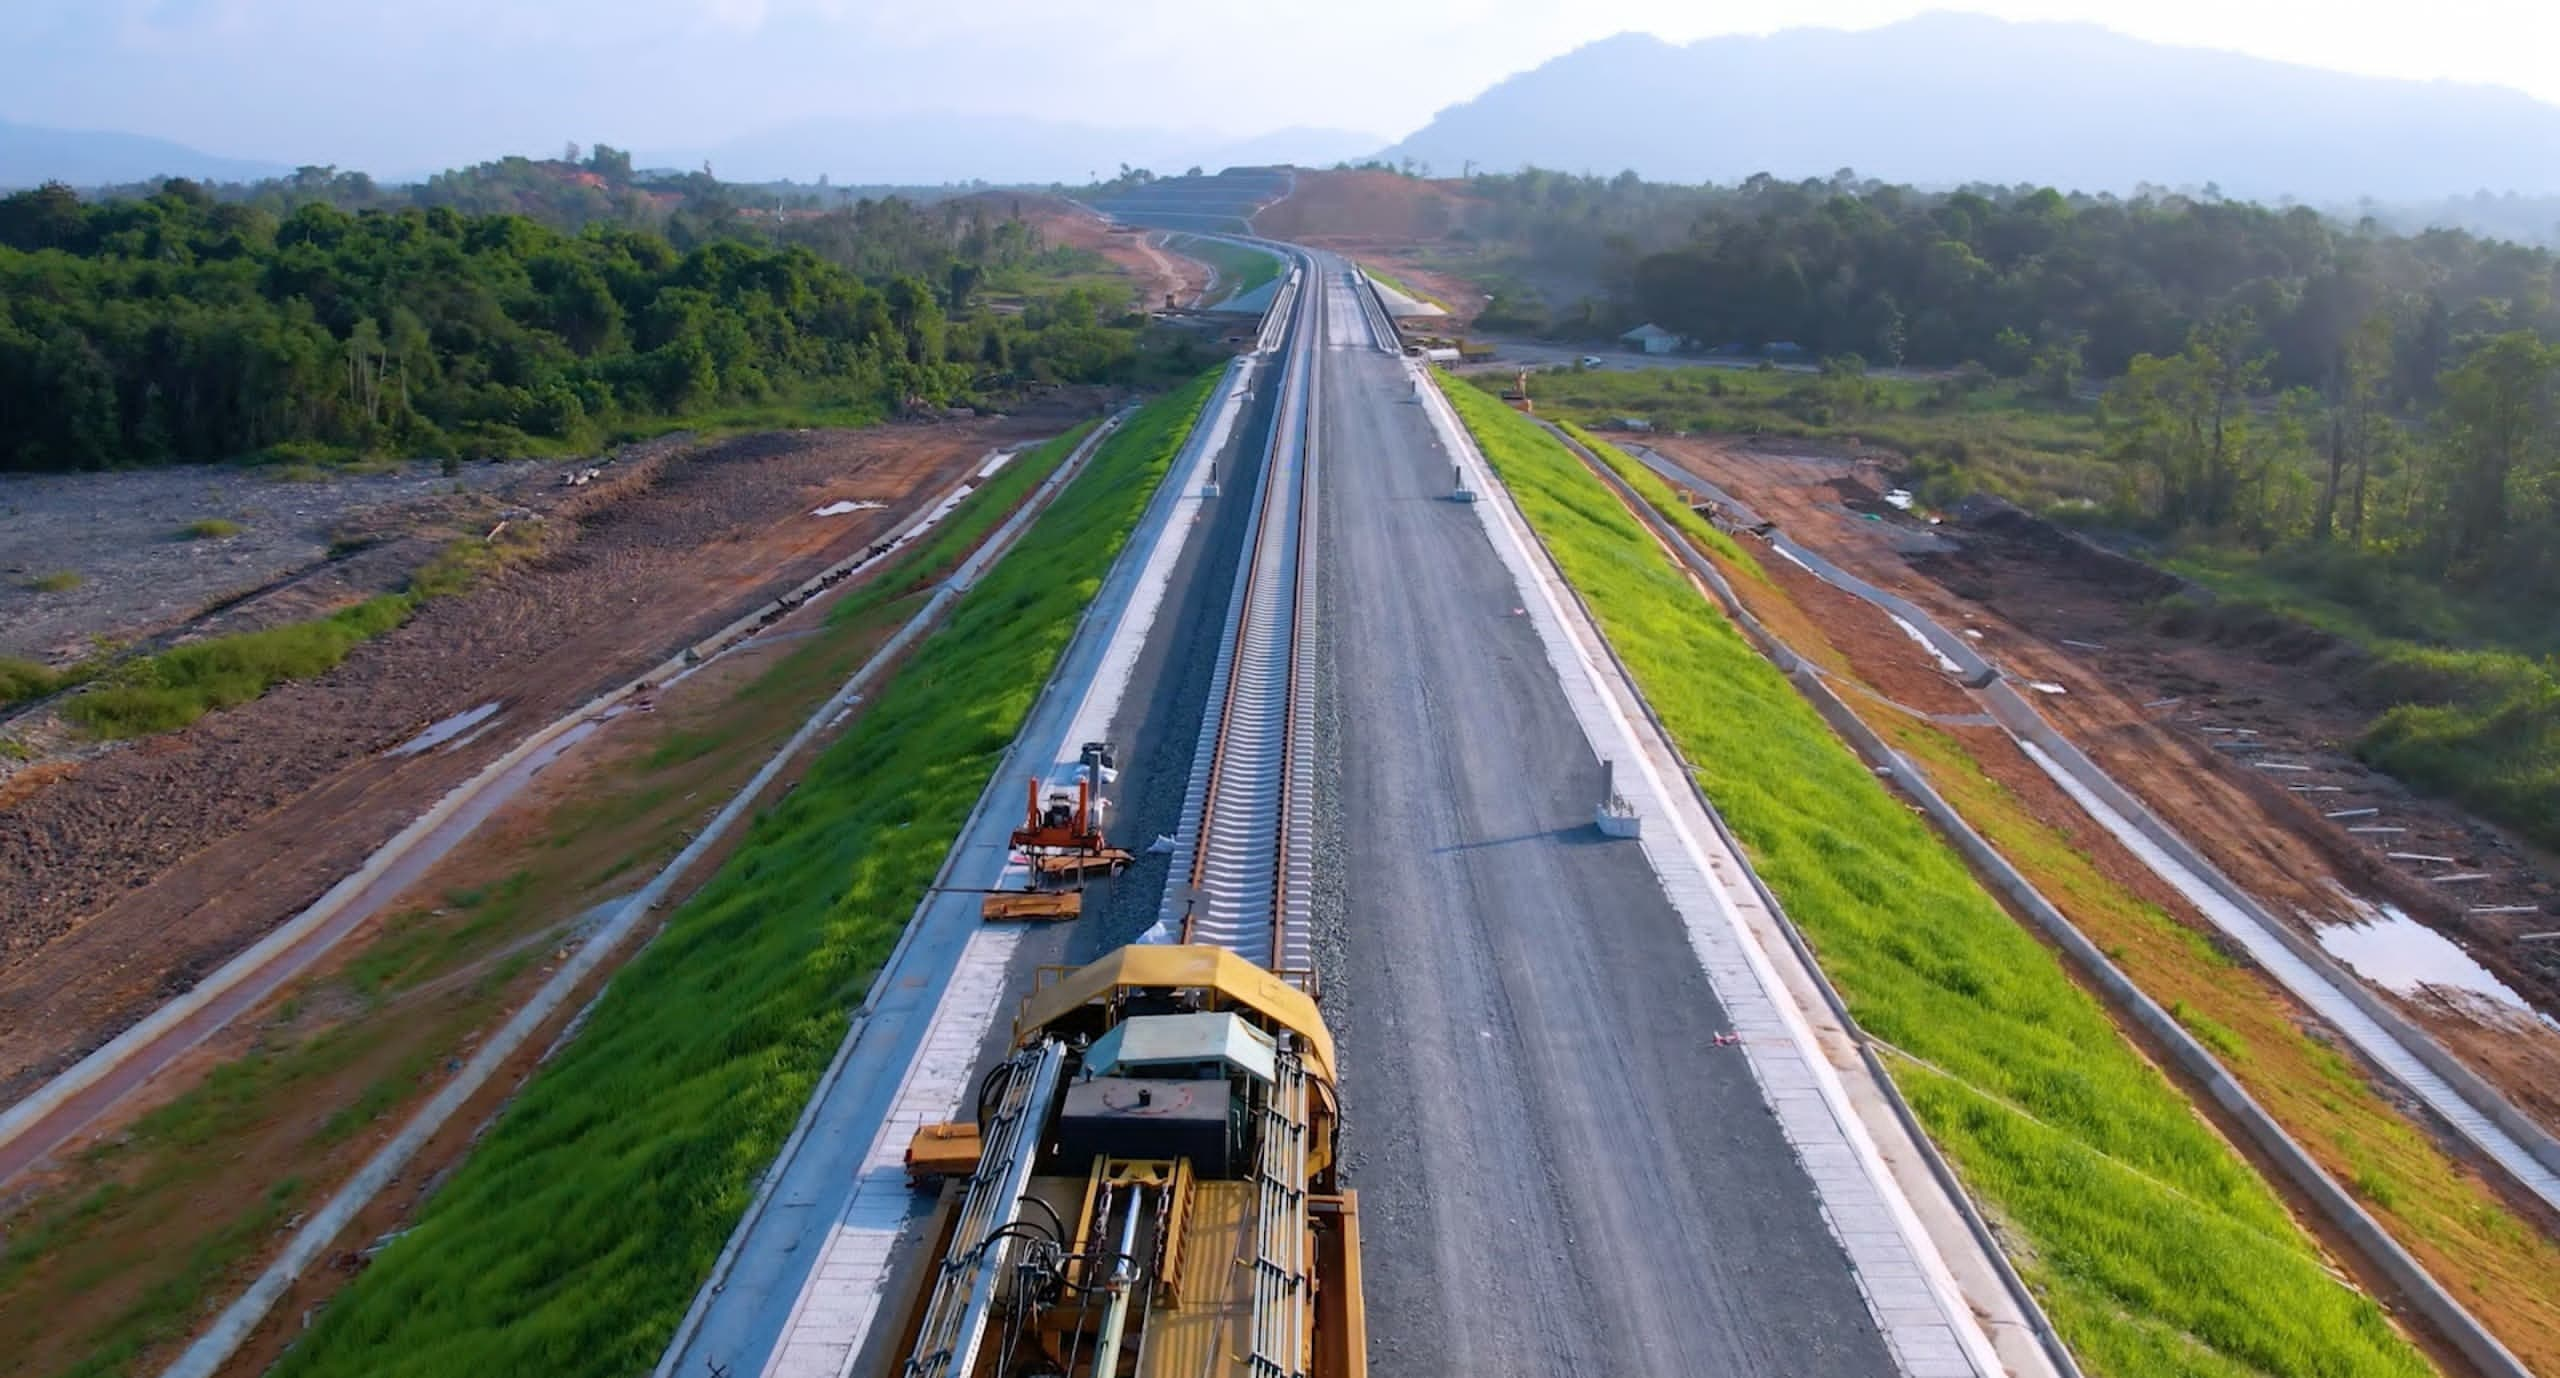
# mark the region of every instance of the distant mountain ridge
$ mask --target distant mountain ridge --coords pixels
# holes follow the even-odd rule
[[[30,187],[57,180],[82,188],[132,183],[173,175],[209,181],[244,181],[284,175],[294,170],[290,166],[212,155],[166,139],[109,131],[67,130],[0,122],[0,190]]]
[[[2418,202],[2489,192],[2560,193],[2560,108],[2504,88],[2363,77],[2234,54],[2150,43],[2084,23],[2024,23],[1938,12],[1865,32],[1795,28],[1764,37],[1718,37],[1680,46],[1632,33],[1586,45],[1449,108],[1380,156],[1429,164],[1436,175],[1535,167],[1606,174],[1630,168],[1651,180],[1733,182],[1763,171],[1790,180],[1850,167],[1864,175],[1927,186],[2029,182],[2076,190],[2129,192],[2137,185],[2215,186],[2234,198],[2349,204],[2360,197]]]

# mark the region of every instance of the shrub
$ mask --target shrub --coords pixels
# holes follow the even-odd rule
[[[115,682],[79,696],[63,707],[64,715],[100,738],[126,738],[182,728],[211,710],[253,700],[280,682],[315,677],[337,666],[356,645],[402,625],[417,605],[411,594],[382,595],[320,619],[188,643],[118,668]]]
[[[2397,683],[2414,698],[2435,700],[2404,702],[2386,712],[2368,728],[2356,746],[2359,757],[2409,783],[2456,800],[2521,831],[2541,845],[2560,848],[2560,678],[2553,666],[2499,653],[2424,651],[2402,648],[2385,657],[2374,674]]]
[[[64,570],[48,573],[28,580],[25,587],[31,591],[46,593],[66,592],[79,587],[84,583],[84,576],[75,571]]]
[[[225,538],[239,534],[244,529],[239,522],[222,518],[203,518],[189,523],[178,531],[177,539],[184,541]]]
[[[13,704],[46,696],[60,687],[60,676],[49,667],[39,662],[21,658],[0,656],[0,705]]]

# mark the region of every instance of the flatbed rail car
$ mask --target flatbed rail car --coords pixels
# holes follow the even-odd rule
[[[922,1378],[1366,1378],[1357,1196],[1337,1185],[1334,1047],[1312,1000],[1299,988],[1222,947],[1136,944],[1079,969],[1045,968],[1016,1021],[1011,1052],[984,1076],[973,1123],[920,1129],[908,1163],[913,1175],[943,1180],[927,1265],[916,1270],[891,1343],[871,1373]]]

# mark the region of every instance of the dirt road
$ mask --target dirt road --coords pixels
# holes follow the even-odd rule
[[[544,555],[462,596],[431,602],[408,627],[359,648],[334,672],[92,760],[12,803],[0,832],[0,1099],[14,1099],[307,904],[438,797],[528,732],[879,537],[920,499],[965,475],[989,450],[1060,430],[1063,415],[1019,418],[754,437],[667,459],[555,516]],[[396,752],[427,729],[495,705],[495,711],[431,749]],[[836,502],[882,505],[818,517]]]

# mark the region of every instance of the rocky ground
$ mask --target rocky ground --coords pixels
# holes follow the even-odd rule
[[[13,778],[0,836],[0,1097],[12,1096],[122,1027],[308,903],[437,798],[533,730],[877,539],[996,450],[1058,432],[1074,419],[1062,413],[828,432],[768,434],[696,448],[671,447],[542,507],[541,553],[465,594],[431,601],[408,626],[358,648],[337,669],[171,733],[102,750],[92,746]],[[490,715],[437,750],[395,751],[429,727],[493,705]],[[826,517],[816,509],[841,502],[882,504]]]

